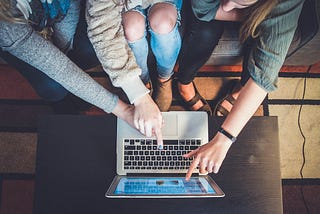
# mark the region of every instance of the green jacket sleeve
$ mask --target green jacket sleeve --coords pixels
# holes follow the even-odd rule
[[[283,64],[297,27],[299,17],[303,4],[304,0],[281,0],[271,12],[269,16],[259,25],[260,35],[252,41],[253,43],[248,55],[244,60],[243,70],[249,72],[251,78],[260,86],[268,92],[275,90],[277,88],[278,72]]]
[[[200,20],[202,21],[206,21],[208,22],[214,19],[216,15],[218,9],[220,5],[220,0],[191,0],[191,4],[194,15]]]

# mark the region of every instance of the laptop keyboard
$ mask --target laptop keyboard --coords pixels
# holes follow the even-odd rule
[[[150,139],[124,139],[124,169],[127,170],[141,170],[139,171],[150,170],[164,171],[171,170],[182,170],[184,171],[189,168],[193,158],[184,158],[182,155],[186,154],[193,150],[197,149],[201,144],[201,140],[197,139],[163,140],[163,149],[161,150],[158,149],[156,140]]]

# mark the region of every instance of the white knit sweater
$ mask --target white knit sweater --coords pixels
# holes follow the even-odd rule
[[[110,77],[110,78],[115,87],[121,87],[127,95],[132,104],[138,98],[148,93],[148,89],[144,85],[139,76],[141,74],[141,70],[136,63],[135,58],[124,36],[124,33],[121,22],[121,12],[123,8],[122,4],[117,4],[111,0],[87,0],[86,17],[88,25],[88,36],[94,47],[97,55],[104,69]],[[144,7],[151,4],[159,1],[153,1],[148,0],[144,1],[139,1]]]

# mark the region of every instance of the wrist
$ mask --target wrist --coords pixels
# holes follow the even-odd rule
[[[131,104],[135,104],[136,102],[147,94],[149,93],[149,89],[147,89],[139,77],[132,77],[132,78],[122,83],[121,87],[126,94]]]
[[[151,99],[152,101],[152,99],[148,93],[146,94],[145,94],[134,101],[136,102],[132,103],[134,104],[134,106],[144,105],[150,102]]]
[[[130,105],[129,105],[125,103],[121,100],[119,99],[117,104],[113,110],[112,113],[118,117],[122,119],[123,119],[128,112],[129,108],[130,110]]]
[[[218,130],[218,132],[227,138],[233,143],[237,140],[237,137],[234,136],[224,129],[225,128],[220,127]]]

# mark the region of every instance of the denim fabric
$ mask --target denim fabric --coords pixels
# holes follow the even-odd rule
[[[82,0],[81,2],[80,9],[81,7],[80,13],[79,24],[78,22],[77,28],[72,41],[72,48],[68,53],[68,57],[78,66],[82,69],[85,70],[101,65],[101,64],[97,56],[93,46],[88,37],[87,30],[88,25],[85,19],[85,8],[86,1]]]
[[[27,63],[14,56],[7,52],[2,52],[0,49],[0,55],[6,62],[19,71],[20,75],[21,73],[25,79],[31,84],[33,88],[40,97],[47,101],[52,102],[58,101],[63,99],[68,93],[68,91],[58,83],[37,69],[33,67]]]
[[[172,76],[174,67],[181,47],[181,38],[178,30],[178,26],[176,25],[172,31],[170,33],[166,34],[158,34],[154,32],[151,30],[149,30],[151,36],[150,41],[151,48],[155,56],[157,62],[157,66],[158,76],[162,79],[168,79]]]
[[[53,42],[61,51],[66,52],[72,49],[73,38],[75,34],[77,25],[79,21],[80,9],[80,1],[78,0],[71,0],[69,10],[68,8],[68,12],[66,15],[60,22],[56,22],[53,26],[54,33],[53,38]]]
[[[146,27],[145,36],[139,40],[132,42],[128,42],[129,45],[133,52],[136,59],[137,63],[142,70],[141,79],[145,84],[150,81],[149,70],[147,64],[148,49],[147,30],[150,35],[150,46],[153,53],[156,59],[158,76],[163,79],[169,79],[173,73],[173,69],[177,59],[181,46],[181,37],[178,30],[178,26],[180,25],[180,12],[182,5],[183,0],[173,0],[171,1],[163,1],[173,4],[177,9],[178,15],[177,22],[173,30],[167,34],[158,34],[153,31],[150,27],[148,20],[148,14],[150,9],[154,5],[150,5],[146,10],[139,6],[136,7],[130,10],[132,11],[136,11],[145,17],[146,21]]]
[[[148,42],[146,36],[143,36],[142,38],[136,41],[132,42],[130,42],[128,41],[129,46],[132,50],[136,59],[137,64],[138,64],[142,71],[140,77],[144,84],[147,84],[150,80],[148,65],[147,66],[148,51],[149,47],[148,46]]]

